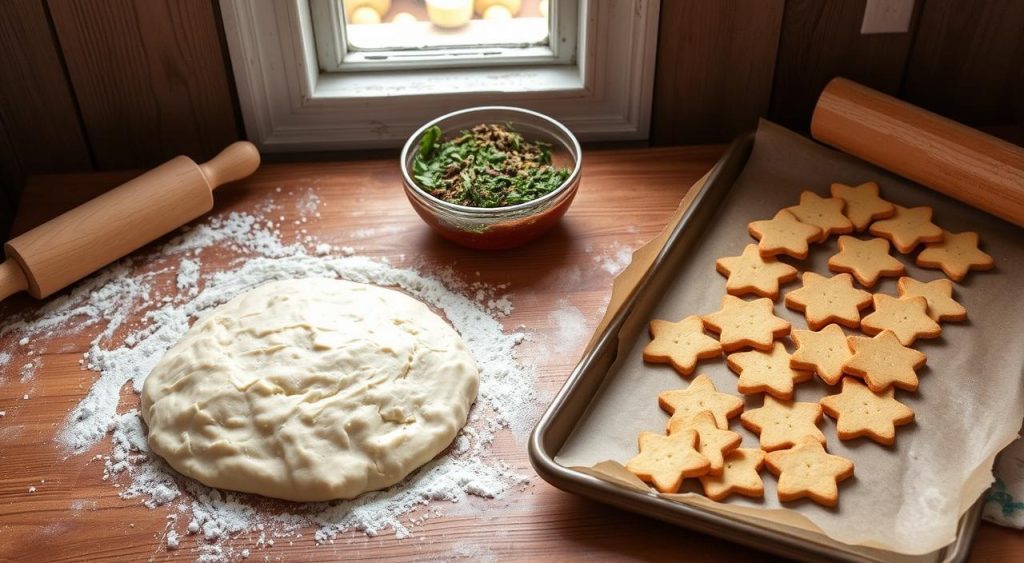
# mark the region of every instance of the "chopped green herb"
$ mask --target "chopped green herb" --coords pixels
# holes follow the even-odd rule
[[[420,187],[433,196],[448,202],[460,205],[485,208],[510,206],[535,200],[555,190],[570,176],[572,170],[552,166],[550,145],[539,141],[527,141],[510,127],[498,124],[480,124],[469,130],[462,130],[455,138],[445,141],[438,126],[428,129],[421,140],[413,162],[413,175]]]

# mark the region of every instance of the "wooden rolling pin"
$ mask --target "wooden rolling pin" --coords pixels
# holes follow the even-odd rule
[[[248,177],[260,164],[259,152],[252,143],[241,141],[229,146],[209,161],[201,165],[184,156],[180,156],[7,242],[5,248],[7,260],[0,265],[0,300],[24,289],[35,298],[44,298],[207,212],[213,208],[212,191],[223,184]]]
[[[1024,226],[1024,149],[846,79],[835,78],[824,89],[816,105],[811,124],[813,138],[1020,226]]]

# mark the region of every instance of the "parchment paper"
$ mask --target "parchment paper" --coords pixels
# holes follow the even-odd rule
[[[588,468],[584,471],[623,486],[646,487],[620,467],[636,453],[636,436],[643,430],[663,431],[668,416],[657,407],[658,392],[688,385],[669,365],[644,364],[640,352],[649,339],[646,327],[651,318],[677,319],[718,310],[726,279],[714,270],[718,257],[738,255],[751,240],[745,225],[751,221],[771,218],[779,208],[797,204],[801,190],[808,189],[827,197],[829,184],[878,181],[884,198],[904,206],[932,205],[936,224],[950,231],[979,231],[983,249],[995,257],[995,270],[970,273],[964,282],[955,284],[954,297],[969,310],[967,323],[944,323],[941,339],[916,341],[915,347],[928,355],[927,365],[919,371],[920,387],[916,393],[897,391],[897,398],[916,411],[916,423],[898,428],[895,446],[886,447],[864,438],[841,442],[836,437],[834,421],[826,416],[820,425],[828,438],[828,451],[853,459],[856,475],[840,485],[840,505],[832,510],[805,500],[780,505],[775,494],[775,478],[764,470],[765,498],[761,501],[734,496],[719,504],[692,493],[668,496],[676,500],[778,524],[785,529],[820,532],[843,543],[913,555],[931,554],[955,540],[958,520],[992,482],[991,466],[998,452],[1017,437],[1024,409],[1024,230],[768,122],[761,121],[751,157],[713,223],[674,278],[672,286],[656,300],[649,314],[642,307],[622,326],[619,355],[597,396],[555,459],[562,465]],[[736,378],[722,359],[700,362],[696,373],[707,373],[720,391],[736,393]],[[799,268],[829,275],[825,261],[838,251],[835,236],[825,244],[814,245],[807,261],[790,261]],[[839,391],[815,380],[797,385],[795,399],[812,402]],[[909,256],[892,252],[907,265],[907,275],[926,282],[943,276],[942,271],[917,268]],[[774,311],[798,329],[807,328],[803,316],[786,308],[779,297]],[[757,447],[758,438],[734,421],[731,428],[743,436],[743,447]],[[896,295],[895,278],[886,278],[871,291]],[[746,408],[758,408],[763,400],[759,394],[747,397]],[[801,286],[798,281],[783,286],[782,295]],[[691,482],[683,492],[700,490]]]

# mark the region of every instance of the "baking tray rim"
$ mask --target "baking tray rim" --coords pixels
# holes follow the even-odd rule
[[[617,355],[617,349],[607,351],[606,347],[618,344],[618,331],[630,315],[642,292],[665,261],[679,238],[684,234],[697,210],[707,199],[712,190],[729,190],[745,167],[753,148],[756,131],[747,131],[735,139],[708,173],[706,179],[657,254],[606,326],[590,351],[581,359],[542,415],[529,437],[528,454],[531,464],[540,477],[556,488],[610,505],[761,550],[789,557],[804,558],[816,556],[845,561],[873,561],[856,553],[837,551],[834,546],[763,527],[754,522],[709,511],[698,506],[688,505],[660,497],[654,493],[632,490],[574,470],[555,461],[555,453],[549,452],[546,437],[556,417],[578,389],[591,364],[606,353]],[[952,543],[934,552],[942,562],[958,562],[966,560],[980,521],[984,499],[983,495],[959,519],[956,539]],[[586,400],[593,401],[602,384],[599,380]],[[553,450],[557,451],[571,434],[571,430]]]

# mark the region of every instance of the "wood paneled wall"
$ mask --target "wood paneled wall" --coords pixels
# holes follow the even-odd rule
[[[48,5],[65,60],[97,168],[109,169],[153,166],[181,153],[205,160],[239,136],[232,93],[229,86],[227,58],[222,51],[213,2],[209,0],[50,0]]]
[[[656,144],[721,143],[754,126],[762,115],[797,130],[806,130],[817,95],[832,77],[845,76],[957,120],[976,126],[1011,125],[1024,129],[1024,0],[916,0],[909,33],[860,35],[865,0],[662,0],[651,141]]]
[[[0,139],[0,239],[6,233],[24,178],[33,174],[104,169],[151,167],[181,153],[205,160],[241,135],[241,124],[215,0],[1,0],[0,9]]]
[[[654,145],[726,142],[764,116],[796,129],[806,129],[817,94],[832,76],[843,75],[975,126],[1024,124],[1024,0],[917,0],[909,34],[860,35],[865,0],[662,0],[651,141]],[[216,0],[0,0],[0,185],[0,239],[5,232],[26,175],[83,170],[150,167],[180,153],[204,160],[243,133]]]

